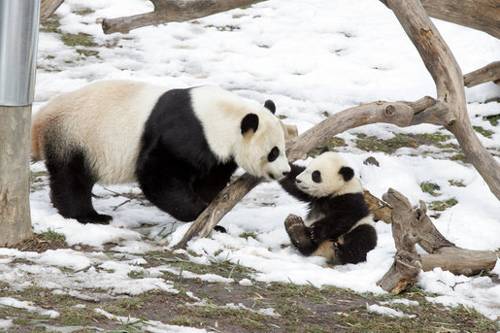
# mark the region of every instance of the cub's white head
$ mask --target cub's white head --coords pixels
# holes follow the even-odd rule
[[[360,182],[354,175],[354,171],[339,154],[332,152],[325,152],[312,160],[304,171],[296,177],[296,183],[298,188],[304,192],[312,196],[317,198],[329,196],[336,196],[348,193],[358,193],[363,191]]]
[[[291,171],[286,155],[285,148],[285,134],[281,122],[274,114],[275,110],[275,106],[273,102],[268,100],[265,104],[245,114],[240,123],[241,137],[236,144],[233,152],[236,163],[252,175],[269,179],[279,180]]]

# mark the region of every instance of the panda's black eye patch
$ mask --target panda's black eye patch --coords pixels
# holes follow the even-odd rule
[[[320,171],[316,170],[312,173],[312,180],[316,183],[320,183],[322,181],[321,176],[321,175]]]
[[[267,157],[268,161],[268,162],[272,162],[276,160],[279,157],[280,153],[280,152],[279,148],[275,146],[275,148],[274,146],[270,152]]]

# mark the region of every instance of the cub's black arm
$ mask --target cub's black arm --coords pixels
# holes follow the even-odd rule
[[[295,182],[295,178],[306,169],[305,168],[291,163],[290,165],[291,169],[290,173],[282,180],[281,179],[280,184],[284,190],[297,199],[306,202],[312,202],[312,197],[300,190],[297,186]]]

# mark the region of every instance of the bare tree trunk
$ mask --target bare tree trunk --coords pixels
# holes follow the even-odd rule
[[[161,24],[171,22],[179,22],[186,21],[203,17],[237,8],[245,7],[265,0],[199,0],[189,1],[167,0],[150,0],[154,5],[154,11],[149,13],[136,15],[127,17],[123,17],[103,20],[102,25],[104,33],[109,34],[117,32],[127,33],[131,30],[144,26]]]
[[[44,21],[51,16],[64,1],[65,0],[42,0],[41,5],[40,13],[40,17],[42,22]]]
[[[29,204],[29,186],[30,178],[29,161],[31,105],[22,107],[0,107],[0,247],[11,246],[31,236],[31,224]]]
[[[422,0],[421,2],[429,16],[472,28],[483,31],[497,38],[500,38],[500,1],[496,0]]]
[[[495,82],[500,82],[500,61],[496,61],[485,66],[479,69],[465,75],[464,78],[464,84],[468,87],[472,87],[484,83],[492,81]]]

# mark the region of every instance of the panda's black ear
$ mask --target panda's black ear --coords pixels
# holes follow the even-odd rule
[[[339,174],[341,174],[342,175],[345,182],[349,181],[350,180],[354,177],[354,171],[352,168],[348,167],[343,167],[339,170]]]
[[[241,133],[244,135],[250,131],[256,132],[258,128],[259,123],[259,119],[257,115],[253,113],[248,113],[243,119],[241,123]]]
[[[272,114],[275,114],[276,111],[276,107],[275,103],[271,100],[266,100],[264,104],[264,107],[268,109]]]

